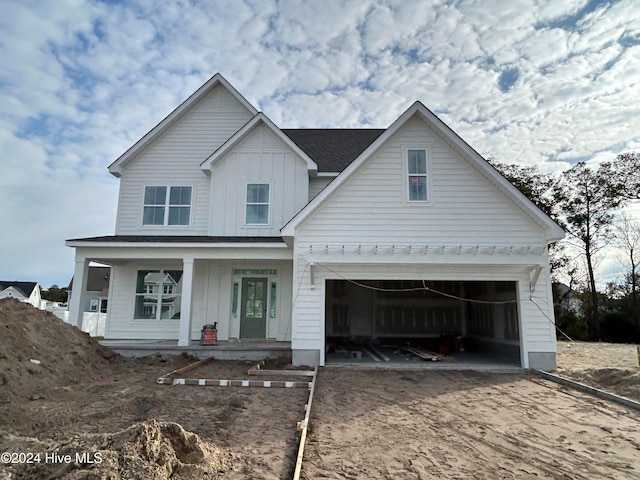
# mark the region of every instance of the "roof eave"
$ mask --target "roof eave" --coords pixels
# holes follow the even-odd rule
[[[287,136],[262,112],[258,112],[255,116],[214,152],[201,163],[201,169],[206,172],[210,173],[214,165],[229,152],[261,123],[265,124],[270,130],[298,156],[306,163],[308,172],[312,175],[317,174],[318,170],[317,164]]]
[[[503,191],[525,211],[529,211],[531,215],[545,230],[549,244],[564,238],[564,231],[545,213],[496,170],[474,149],[447,125],[425,106],[421,102],[417,101],[406,110],[399,118],[368,147],[321,192],[315,197],[290,220],[281,230],[281,234],[285,237],[294,236],[296,227],[301,223],[314,211],[356,170],[412,117],[417,114],[425,120],[452,144],[466,157],[486,173],[489,178],[493,178],[501,186]]]
[[[219,73],[217,73],[207,81],[160,122],[148,132],[139,140],[119,157],[108,167],[108,171],[119,179],[121,175],[121,168],[137,155],[170,126],[183,116],[194,105],[203,97],[218,85],[224,86],[251,114],[255,115],[258,111]]]

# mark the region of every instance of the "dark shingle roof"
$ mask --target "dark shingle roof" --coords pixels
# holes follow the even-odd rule
[[[8,281],[0,281],[0,291],[5,289],[9,287],[13,287],[26,297],[30,296],[37,284],[37,282]]]
[[[356,159],[363,151],[385,131],[384,129],[282,129],[282,132],[286,135],[317,164],[319,172],[340,172]]]
[[[117,242],[134,243],[284,243],[283,237],[266,237],[250,236],[246,237],[230,236],[198,236],[176,235],[114,235],[112,236],[105,236],[71,239],[67,241],[119,243]]]

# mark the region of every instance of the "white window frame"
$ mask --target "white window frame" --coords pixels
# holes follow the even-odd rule
[[[403,149],[404,177],[404,195],[405,201],[409,204],[420,205],[429,204],[432,199],[432,187],[430,167],[430,148],[427,146],[408,146]],[[409,173],[409,151],[414,151],[416,150],[425,152],[425,174]],[[411,198],[410,185],[410,177],[424,177],[426,180],[426,198],[413,200]]]
[[[165,293],[164,290],[164,278],[167,272],[176,271],[184,275],[184,271],[179,268],[172,268],[168,267],[162,268],[139,268],[136,272],[136,286],[134,290],[134,301],[137,302],[137,297],[143,297],[142,298],[155,296],[155,313],[154,317],[136,317],[136,309],[135,302],[134,305],[133,319],[137,322],[142,321],[167,322],[174,321],[179,321],[178,319],[168,318],[162,318],[163,297],[170,295],[175,297],[179,297],[180,303],[180,307],[183,298],[183,294],[181,290],[179,292]],[[138,276],[141,271],[153,272],[157,272],[161,284],[157,292],[153,293],[153,288],[147,288],[148,284],[144,286],[143,292],[137,292],[137,286]]]
[[[141,225],[146,228],[160,227],[181,228],[191,227],[193,214],[193,208],[195,188],[191,185],[144,185],[143,190]],[[172,188],[191,188],[190,202],[189,205],[170,204]],[[189,218],[187,224],[169,224],[170,207],[189,208]],[[144,223],[144,213],[146,207],[161,207],[164,209],[163,220],[163,224],[158,224]],[[147,188],[156,188],[159,187],[165,187],[165,197],[164,204],[146,204],[145,200]]]
[[[251,181],[246,183],[244,193],[244,222],[245,226],[269,226],[271,222],[271,213],[272,193],[271,182],[265,181],[255,180],[257,181]],[[248,193],[248,189],[250,185],[268,185],[268,199],[267,203],[261,202],[248,202],[247,197]],[[267,216],[266,223],[249,223],[247,217],[248,207],[251,205],[267,205]]]

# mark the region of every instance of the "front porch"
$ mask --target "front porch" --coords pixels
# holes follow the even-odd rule
[[[280,358],[291,359],[291,342],[281,341],[240,341],[236,340],[226,341],[219,341],[217,346],[206,346],[200,345],[199,341],[193,340],[186,346],[179,346],[177,340],[140,340],[114,339],[112,340],[100,340],[100,344],[110,348],[121,355],[129,357],[142,357],[156,354],[173,355],[187,354],[199,358],[213,357],[219,360],[240,360],[257,361],[267,358]]]
[[[217,324],[219,341],[232,343],[236,339],[268,342],[291,342],[292,251],[280,237],[113,236],[71,240],[66,243],[76,248],[76,266],[74,274],[74,286],[78,286],[81,293],[72,297],[70,307],[70,323],[78,325],[82,315],[83,294],[90,262],[111,266],[107,319],[104,336],[109,341],[133,342],[135,346],[121,345],[132,355],[144,355],[155,349],[181,352],[196,347],[203,325]],[[219,348],[221,352],[255,349],[256,343],[248,347]],[[267,355],[269,349],[259,349],[254,356],[259,359]],[[206,355],[206,351],[196,348],[193,355]],[[154,347],[140,347],[150,342],[155,343]]]

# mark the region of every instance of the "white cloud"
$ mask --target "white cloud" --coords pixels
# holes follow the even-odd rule
[[[2,222],[13,235],[3,237],[2,267],[7,273],[44,282],[65,283],[72,271],[72,251],[63,246],[64,238],[112,233],[118,183],[105,172],[107,166],[216,72],[221,72],[249,100],[282,127],[386,127],[416,100],[421,100],[480,152],[504,161],[538,164],[543,171],[557,171],[582,158],[610,159],[622,151],[640,148],[637,120],[640,116],[640,48],[619,41],[639,34],[639,15],[635,0],[616,1],[585,15],[573,26],[559,23],[583,10],[587,0],[533,0],[391,1],[331,0],[326,2],[280,1],[182,1],[164,3],[161,9],[154,0],[128,0],[122,3],[81,0],[38,2],[6,0],[0,4],[0,171]],[[499,80],[505,71],[517,72],[517,80],[506,93],[499,90]],[[22,221],[40,212],[37,225]],[[43,255],[25,262],[34,248]]]

